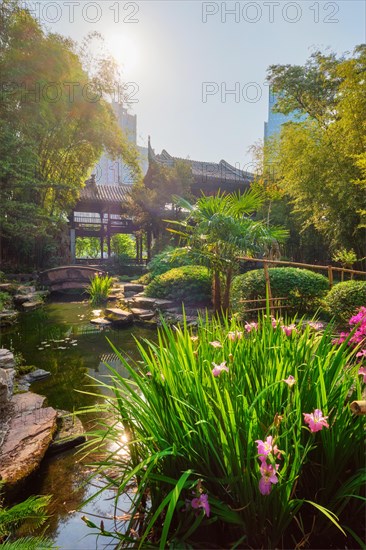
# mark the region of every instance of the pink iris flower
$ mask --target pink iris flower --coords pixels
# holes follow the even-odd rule
[[[222,344],[218,341],[213,341],[208,343],[213,346],[215,348],[222,348]]]
[[[297,332],[296,326],[293,324],[292,324],[288,326],[282,325],[281,327],[282,331],[287,335],[285,336],[291,336],[293,332]]]
[[[363,382],[366,383],[366,368],[364,367],[360,367],[359,371],[358,369],[358,374],[363,376]]]
[[[278,464],[274,469],[273,465],[262,462],[260,469],[262,477],[259,482],[259,490],[262,495],[269,495],[272,488],[272,484],[277,484],[278,482],[277,474]]]
[[[350,318],[349,323],[351,325],[356,325],[361,322],[365,320],[366,322],[366,307],[362,306],[359,311],[356,315]]]
[[[226,361],[224,361],[220,364],[219,365],[213,362],[212,361],[212,365],[215,367],[212,370],[212,372],[213,376],[218,377],[222,372],[223,371],[229,372],[229,368],[226,365]]]
[[[243,332],[239,331],[231,331],[233,332],[229,332],[227,336],[229,340],[234,341],[237,339],[241,339],[243,335]]]
[[[252,323],[246,323],[244,329],[249,333],[253,330],[257,330],[258,326],[258,323],[254,322],[250,322]]]
[[[296,385],[296,379],[291,375],[289,375],[288,378],[283,380],[283,382],[284,382],[290,387],[292,387],[295,383]]]
[[[197,509],[201,508],[203,509],[206,516],[209,517],[210,515],[210,506],[208,500],[208,496],[206,493],[202,493],[200,496],[192,499],[191,504],[192,508]]]
[[[328,417],[323,417],[322,411],[318,409],[314,409],[314,413],[308,414],[310,413],[303,413],[305,423],[308,424],[311,432],[316,432],[321,431],[323,427],[329,428],[329,424],[326,421]]]
[[[336,344],[341,344],[345,341],[348,336],[348,333],[344,332],[341,332],[339,336],[339,338],[332,340],[332,344],[338,345]]]
[[[324,324],[320,322],[316,322],[310,321],[309,323],[308,321],[308,326],[314,329],[315,330],[320,330],[324,328]]]
[[[277,445],[273,445],[274,441],[272,436],[268,436],[265,441],[261,440],[256,440],[258,453],[259,457],[262,462],[265,461],[267,456],[271,453],[275,456],[279,457],[281,452],[278,448]]]
[[[363,349],[357,353],[356,356],[357,358],[366,357],[366,349]]]

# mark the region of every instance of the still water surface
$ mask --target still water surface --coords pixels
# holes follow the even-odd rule
[[[50,407],[75,411],[83,407],[93,405],[103,398],[100,390],[90,387],[91,377],[105,382],[109,372],[105,362],[111,365],[123,375],[128,375],[108,343],[107,338],[118,348],[125,357],[138,358],[136,339],[155,339],[155,331],[149,328],[135,326],[117,330],[110,328],[101,329],[90,323],[90,319],[99,314],[86,302],[68,301],[51,301],[39,310],[22,314],[18,324],[0,333],[0,346],[22,354],[27,365],[33,365],[51,372],[51,376],[32,385],[31,390],[46,396]],[[49,494],[53,496],[46,534],[63,550],[88,550],[114,547],[109,540],[95,537],[81,519],[81,515],[86,515],[98,525],[100,520],[97,516],[113,515],[113,493],[105,493],[84,507],[82,512],[75,512],[82,502],[96,491],[93,485],[85,482],[90,472],[87,465],[75,451],[69,451],[43,461],[42,465],[21,496],[25,498],[30,494]],[[100,397],[80,393],[90,390],[96,393],[100,392]],[[112,526],[105,522],[107,529]]]

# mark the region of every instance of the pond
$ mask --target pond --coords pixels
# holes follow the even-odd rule
[[[89,321],[99,313],[85,301],[51,301],[41,309],[31,312],[20,314],[19,323],[0,334],[0,346],[21,354],[24,358],[26,364],[47,370],[52,374],[47,378],[32,384],[31,390],[46,396],[50,406],[60,409],[75,411],[83,407],[93,405],[102,399],[101,389],[89,386],[94,382],[89,378],[106,381],[109,372],[105,362],[111,365],[126,377],[128,372],[122,366],[109,344],[108,339],[118,348],[125,357],[138,358],[136,339],[155,339],[155,331],[149,327],[134,326],[117,330],[109,327],[101,329]],[[26,489],[21,496],[22,500],[31,494],[52,494],[47,534],[62,550],[84,550],[105,548],[108,540],[97,539],[81,519],[81,515],[86,515],[98,525],[101,519],[97,516],[113,515],[113,494],[103,494],[84,507],[82,513],[75,511],[78,506],[96,491],[95,485],[86,482],[90,471],[78,452],[70,451],[44,460],[40,468],[27,485]],[[87,395],[85,391],[92,391],[98,395]]]

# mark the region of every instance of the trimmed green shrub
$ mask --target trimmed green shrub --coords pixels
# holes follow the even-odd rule
[[[336,319],[343,322],[348,320],[360,307],[366,305],[366,281],[356,281],[352,280],[338,283],[329,291],[325,299],[325,309],[331,316],[335,316]]]
[[[273,268],[269,269],[270,281],[272,297],[288,297],[288,304],[294,311],[303,313],[310,312],[314,312],[320,305],[320,300],[325,294],[328,289],[328,281],[326,277],[308,270],[288,267],[282,268]],[[266,290],[264,269],[257,269],[235,277],[233,282],[231,299],[233,310],[241,314],[245,313],[245,306],[239,301],[262,299],[266,297]],[[258,307],[251,303],[250,307]],[[263,302],[258,304],[263,306]]]
[[[151,273],[146,273],[144,274],[135,281],[140,284],[147,285],[153,280],[153,277]]]
[[[211,279],[207,268],[199,266],[183,266],[185,267],[175,268],[154,278],[152,282],[146,287],[145,292],[147,296],[170,299],[178,302],[183,301],[189,303],[206,303],[210,301],[211,295]]]
[[[149,263],[147,267],[152,276],[155,277],[164,273],[174,268],[192,265],[192,260],[188,256],[186,248],[176,248],[169,246],[164,250],[160,253],[155,255],[154,257]]]

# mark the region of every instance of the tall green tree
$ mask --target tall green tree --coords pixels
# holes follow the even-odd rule
[[[360,259],[366,255],[366,234],[365,230],[366,192],[366,45],[360,45],[355,48],[352,56],[337,58],[335,54],[314,53],[304,66],[274,65],[269,68],[268,79],[274,92],[278,93],[277,111],[287,114],[295,110],[307,115],[305,120],[285,124],[278,139],[269,140],[266,145],[266,163],[272,166],[274,181],[290,199],[295,215],[303,230],[312,227],[322,235],[331,251],[339,248],[354,249]]]
[[[107,99],[114,85],[113,74],[113,62],[106,59],[98,61],[98,69],[89,74],[84,68],[85,63],[76,44],[62,36],[45,32],[27,10],[21,8],[18,2],[5,0],[2,12],[2,22],[0,34],[0,82],[1,92],[0,115],[0,197],[2,205],[0,217],[0,235],[3,261],[17,256],[22,249],[27,252],[29,261],[36,261],[32,256],[32,248],[37,239],[56,238],[66,221],[66,216],[76,201],[80,190],[104,150],[113,158],[121,157],[138,173],[137,152],[132,150],[119,127],[111,106]]]
[[[203,196],[193,205],[183,199],[177,199],[178,204],[188,212],[187,218],[183,221],[170,222],[179,229],[169,229],[179,235],[186,244],[190,255],[197,264],[206,265],[212,272],[212,290],[214,310],[219,313],[228,311],[230,303],[230,292],[233,277],[239,266],[238,255],[255,255],[267,252],[274,246],[286,239],[288,233],[282,227],[270,227],[266,221],[253,221],[252,214],[259,209],[263,202],[263,197],[256,191],[250,190],[243,194],[218,194],[209,197]]]

